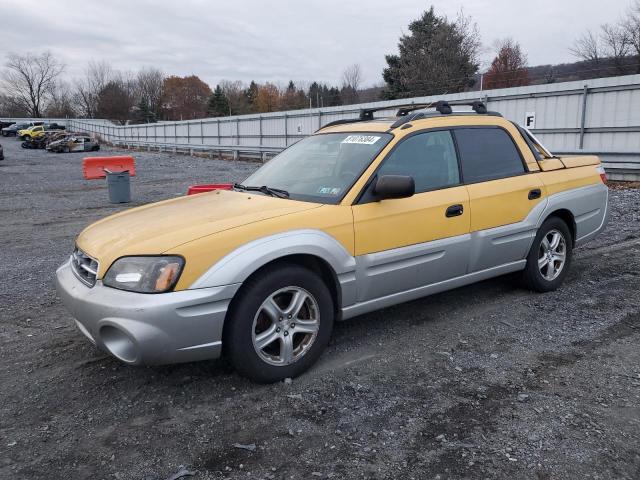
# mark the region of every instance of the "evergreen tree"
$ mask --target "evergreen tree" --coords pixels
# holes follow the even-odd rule
[[[228,116],[229,114],[229,102],[222,89],[219,85],[217,85],[207,104],[207,116],[213,117]]]
[[[251,111],[255,112],[256,110],[255,105],[256,99],[258,95],[258,90],[259,88],[257,84],[252,80],[248,88],[244,92],[247,102]]]
[[[145,98],[140,100],[137,106],[137,110],[136,119],[139,123],[153,123],[157,122],[155,113],[151,109],[148,104]]]
[[[474,75],[478,69],[477,54],[480,43],[476,27],[465,17],[461,16],[453,23],[446,18],[436,15],[433,6],[420,17],[409,25],[410,34],[401,36],[398,46],[400,55],[386,55],[388,67],[383,70],[383,77],[387,85],[382,95],[388,99],[416,96],[424,96],[462,91],[474,83]]]

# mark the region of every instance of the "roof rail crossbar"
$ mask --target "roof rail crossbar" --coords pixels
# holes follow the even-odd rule
[[[443,114],[451,114],[452,112],[451,106],[471,106],[473,111],[479,114],[486,114],[488,113],[487,109],[485,105],[482,101],[477,100],[469,102],[470,101],[453,101],[449,102],[445,101],[441,101],[437,102],[436,107],[437,111]]]
[[[418,104],[414,103],[406,103],[408,104],[390,105],[370,108],[360,109],[360,119],[364,121],[367,120],[374,120],[373,113],[382,110],[390,110],[398,108],[396,116],[405,116],[411,112],[415,110],[429,108],[433,106],[433,103],[422,103]]]
[[[407,116],[407,115],[416,110],[431,108],[434,106],[434,103],[425,103],[423,104],[412,104],[408,106],[401,106],[397,112],[396,116],[401,117]]]

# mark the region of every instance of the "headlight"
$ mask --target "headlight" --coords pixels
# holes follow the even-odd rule
[[[184,265],[184,258],[177,256],[131,256],[129,257],[122,257],[113,263],[103,278],[103,284],[110,287],[140,293],[162,293],[172,290],[178,281]]]

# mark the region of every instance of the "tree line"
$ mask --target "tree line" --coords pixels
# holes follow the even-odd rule
[[[437,14],[433,6],[408,25],[408,32],[399,38],[398,53],[384,57],[387,65],[382,72],[383,84],[364,89],[361,65],[354,64],[344,70],[340,81],[335,86],[318,81],[280,84],[224,80],[212,88],[196,75],[185,76],[165,75],[160,69],[148,67],[135,72],[120,72],[105,62],[89,62],[82,77],[73,81],[63,80],[65,67],[50,51],[39,54],[8,54],[0,85],[0,116],[23,117],[72,117],[105,118],[121,123],[147,123],[162,120],[181,120],[343,105],[386,99],[395,99],[511,87],[640,72],[640,0],[633,0],[618,22],[602,24],[598,31],[586,31],[568,50],[581,61],[570,64],[529,67],[526,54],[516,40],[509,38],[497,41],[492,47],[496,54],[486,69],[481,69],[482,42],[477,25],[461,11],[454,20]]]
[[[159,69],[147,67],[135,73],[118,71],[106,62],[90,62],[81,78],[71,82],[62,80],[65,66],[48,51],[38,55],[29,53],[22,55],[12,53],[8,55],[0,92],[0,116],[13,117],[65,117],[104,118],[121,123],[150,123],[160,120],[181,120],[329,106],[357,103],[361,98],[368,102],[377,99],[377,95],[371,96],[367,89],[361,90],[362,75],[360,65],[353,65],[344,70],[342,83],[339,87],[317,82],[297,86],[292,80],[284,87],[268,82],[262,84],[252,81],[247,85],[240,81],[223,80],[213,89],[196,75],[182,77],[173,75],[167,76]]]

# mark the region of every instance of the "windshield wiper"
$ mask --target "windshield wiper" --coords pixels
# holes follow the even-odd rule
[[[264,193],[264,194],[280,198],[289,198],[290,194],[285,190],[274,188],[269,187],[264,185],[262,186],[246,186],[238,183],[234,183],[232,188],[247,191],[254,191]]]

